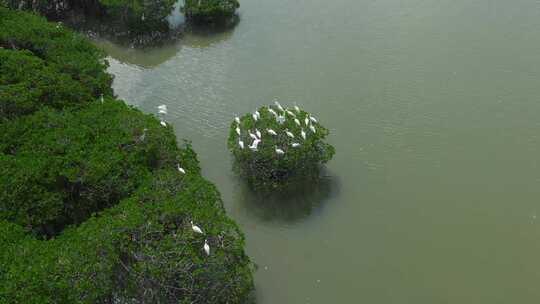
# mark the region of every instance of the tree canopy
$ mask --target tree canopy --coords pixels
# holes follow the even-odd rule
[[[228,141],[228,146],[235,159],[235,169],[255,188],[271,190],[287,187],[293,180],[298,178],[317,177],[319,166],[329,161],[335,153],[334,147],[324,141],[330,132],[318,122],[315,117],[300,109],[286,109],[277,103],[278,106],[263,106],[254,113],[244,115],[231,123]]]
[[[106,71],[107,64],[102,53],[83,38],[40,17],[0,8],[0,166],[3,170],[0,176],[0,303],[245,303],[253,288],[253,264],[244,252],[244,238],[236,223],[226,216],[219,193],[213,185],[202,178],[196,154],[187,141],[179,148],[171,128],[161,126],[158,120],[137,110],[114,98],[110,85],[112,78]],[[192,221],[202,228],[203,234],[196,233],[191,226]],[[203,248],[205,241],[210,245],[210,254],[206,254]]]

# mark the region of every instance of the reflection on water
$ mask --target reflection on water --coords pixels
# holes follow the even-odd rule
[[[284,192],[268,193],[260,193],[253,190],[243,181],[237,182],[239,187],[237,200],[239,204],[248,214],[256,217],[263,221],[275,221],[291,223],[304,219],[314,213],[320,212],[329,199],[338,195],[339,191],[339,181],[337,177],[323,173],[319,178],[296,182]]]
[[[177,55],[183,47],[198,49],[211,47],[229,39],[234,31],[234,27],[226,30],[218,31],[210,29],[187,29],[184,35],[178,40],[170,41],[166,42],[162,45],[154,47],[138,48],[128,47],[116,43],[106,39],[94,38],[94,42],[97,46],[106,51],[108,55],[121,63],[139,66],[145,68],[150,68],[155,67],[169,60]]]

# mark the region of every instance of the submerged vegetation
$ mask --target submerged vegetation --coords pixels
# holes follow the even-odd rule
[[[158,120],[137,110],[114,98],[110,86],[112,78],[106,71],[105,56],[80,36],[36,16],[0,7],[0,166],[3,170],[0,180],[0,303],[243,303],[252,291],[254,266],[244,252],[244,238],[237,225],[226,216],[219,193],[213,185],[202,178],[197,157],[188,142],[179,148],[171,128],[161,126]],[[201,227],[203,234],[193,231],[191,221]]]
[[[235,118],[230,127],[228,146],[235,159],[235,168],[248,182],[252,187],[260,189],[285,189],[288,185],[292,185],[294,180],[318,177],[319,167],[329,161],[335,153],[334,147],[324,141],[329,132],[326,128],[319,124],[316,118],[296,107],[292,109],[284,109],[277,101],[275,106],[261,107],[254,113]]]

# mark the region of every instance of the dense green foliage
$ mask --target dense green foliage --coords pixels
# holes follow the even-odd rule
[[[329,161],[335,153],[334,147],[324,141],[329,131],[317,122],[311,120],[316,120],[307,112],[300,110],[280,110],[276,107],[269,107],[261,107],[258,111],[260,116],[256,121],[253,114],[247,114],[240,118],[240,125],[235,120],[231,125],[228,146],[235,159],[235,168],[254,188],[267,189],[285,188],[296,178],[317,177],[319,166]],[[261,134],[261,140],[256,149],[252,148],[254,140],[249,133],[256,134],[257,129]],[[276,149],[283,150],[283,155],[278,154]],[[293,134],[294,139],[287,135],[287,131]],[[272,135],[269,130],[275,131],[278,135]],[[243,141],[244,149],[240,146],[239,141]],[[240,130],[240,135],[237,134],[237,126]],[[305,135],[305,140],[301,135],[303,131]]]
[[[88,16],[99,18],[115,30],[127,30],[130,35],[137,35],[149,33],[154,31],[165,32],[169,30],[167,22],[165,18],[170,14],[176,1],[174,0],[155,0],[151,1],[143,0],[55,0],[35,0],[31,1],[21,0],[0,0],[0,4],[2,4],[13,9],[32,11],[51,18],[58,19],[62,19],[75,10],[83,13]]]
[[[235,16],[235,11],[240,7],[238,0],[185,0],[184,6],[182,9],[185,14],[187,19],[199,23],[220,23],[228,21]]]
[[[4,119],[32,113],[42,106],[46,105],[57,108],[61,108],[88,102],[102,95],[108,96],[112,95],[112,76],[106,73],[107,64],[104,60],[104,53],[95,48],[92,44],[83,37],[50,23],[44,22],[43,18],[21,12],[14,11],[0,7],[0,67],[2,71],[0,75],[0,116]]]
[[[6,222],[0,222],[0,301],[5,303],[110,303],[114,299],[135,303],[240,303],[244,301],[253,287],[251,275],[253,267],[243,252],[244,240],[237,226],[224,214],[218,191],[200,176],[193,151],[187,146],[182,156],[187,173],[183,176],[174,170],[167,169],[159,171],[146,181],[134,195],[115,206],[92,217],[79,226],[68,229],[54,240],[42,241],[27,236],[19,226]],[[205,236],[193,232],[190,225],[191,219],[204,229]],[[211,254],[207,257],[202,248],[206,238],[211,248]]]
[[[176,1],[174,0],[159,0],[153,1],[137,0],[133,1],[129,0],[99,0],[100,12],[105,16],[107,20],[112,21],[119,27],[125,27],[130,31],[130,35],[137,35],[154,32],[167,32],[169,29],[168,24],[165,18],[170,14]]]
[[[199,164],[189,142],[179,148],[171,128],[160,126],[159,121],[112,98],[111,78],[106,72],[102,54],[80,37],[46,22],[41,18],[0,8],[0,82],[4,109],[0,123],[0,286],[0,303],[243,303],[249,298],[253,285],[252,275],[254,266],[244,252],[244,239],[237,225],[226,216],[219,193],[215,187],[201,177]],[[203,229],[204,234],[195,233],[191,226],[191,220]],[[209,256],[202,250],[206,239],[210,247]],[[102,102],[95,96],[105,94]],[[179,164],[185,172],[177,170]],[[16,29],[7,28],[12,23]]]
[[[104,104],[94,103],[79,111],[68,111],[58,112],[46,109],[28,117],[18,119],[0,126],[0,165],[4,172],[0,178],[0,217],[19,224],[30,230],[49,235],[56,234],[69,224],[78,223],[87,218],[93,212],[107,207],[130,194],[154,170],[166,167],[176,168],[176,147],[174,135],[158,124],[155,119],[134,110],[128,111],[122,102],[106,100]]]

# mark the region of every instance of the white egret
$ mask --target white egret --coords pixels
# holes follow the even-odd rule
[[[241,149],[244,149],[244,142],[241,140],[240,139],[238,143]]]
[[[237,124],[240,124],[240,119],[238,116],[236,118],[235,116],[235,120]]]
[[[205,238],[205,242],[203,248],[205,252],[209,257],[210,254],[210,248],[208,243],[206,239]]]
[[[140,141],[145,141],[146,135],[146,134],[148,130],[147,128],[144,128],[142,134],[139,138]]]
[[[256,114],[259,119],[261,116],[259,111],[257,110],[254,112],[255,116]]]
[[[316,130],[314,126],[312,125],[309,126],[309,127],[312,132],[315,133],[316,133]]]
[[[309,124],[309,118],[306,116],[304,120],[305,125],[308,126]]]
[[[284,123],[286,119],[285,116],[280,116],[282,115],[276,117],[276,121],[280,124],[283,124]]]
[[[290,137],[290,138],[294,138],[294,134],[287,129],[285,131],[286,135]]]
[[[283,107],[282,107],[278,101],[277,100],[274,102],[276,106],[280,111],[284,111]]]
[[[258,147],[258,145],[260,142],[260,140],[259,139],[255,139],[249,148],[253,151],[257,151]]]
[[[300,108],[296,105],[295,104],[294,108],[297,113],[300,113]]]
[[[300,126],[301,126],[301,125],[300,121],[296,118],[294,120],[297,125]]]
[[[239,127],[236,127],[236,133],[240,136],[241,135],[241,131]]]
[[[252,139],[257,140],[258,139],[257,135],[253,134],[254,133],[249,132],[249,135]]]
[[[160,105],[159,104],[158,109],[161,110],[167,111],[167,106],[163,104],[164,105]]]
[[[316,117],[314,117],[310,115],[309,114],[309,118],[312,122],[317,123],[317,119],[314,118]]]
[[[272,129],[267,129],[267,131],[270,135],[277,136],[277,133]]]
[[[277,117],[278,115],[272,108],[268,108],[268,112],[270,112],[272,114]]]
[[[281,149],[276,146],[275,148],[275,152],[279,155],[283,155],[285,152]]]
[[[185,174],[186,173],[184,169],[179,166],[181,165],[177,164],[177,168],[180,173]]]
[[[165,121],[161,120],[160,123],[163,127],[167,127],[167,123]]]
[[[203,232],[201,228],[193,224],[193,221],[191,221],[192,230],[196,233],[203,234]]]
[[[256,133],[255,133],[258,138],[261,139],[262,134],[261,133],[258,129],[255,129]]]
[[[296,115],[291,111],[287,109],[286,112],[288,114],[293,117],[296,117]]]
[[[306,137],[306,134],[303,128],[301,130],[301,136],[305,141]]]
[[[294,148],[300,147],[300,144],[298,143],[293,143],[290,145]]]
[[[253,119],[256,121],[258,120],[258,116],[254,113],[255,114],[252,114]]]

